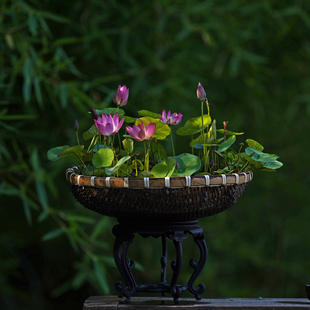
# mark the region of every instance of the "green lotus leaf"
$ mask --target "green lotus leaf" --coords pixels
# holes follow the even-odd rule
[[[252,147],[259,151],[263,151],[264,149],[264,148],[261,144],[256,141],[251,139],[247,139],[246,142],[250,148],[251,147]]]
[[[183,154],[173,157],[178,163],[179,165],[179,169],[174,171],[173,175],[171,176],[189,176],[193,174],[198,171],[201,167],[201,161],[198,156],[188,153],[183,153]]]
[[[262,170],[267,171],[278,169],[282,167],[283,165],[284,164],[277,160],[274,161],[266,163],[263,163],[264,168],[267,168]],[[266,170],[267,169],[269,170]]]
[[[100,134],[96,131],[98,130],[95,124],[91,126],[90,129],[89,129],[85,132],[83,134],[83,139],[86,140],[92,139],[94,135]]]
[[[283,166],[283,162],[282,164],[280,161],[275,160],[275,161],[264,163],[263,164],[264,167],[270,169],[277,169]]]
[[[93,157],[92,162],[96,168],[107,167],[111,166],[112,163],[114,159],[114,155],[113,151],[109,148],[103,148],[96,152],[96,153]]]
[[[266,154],[261,155],[258,160],[259,161],[263,162],[264,163],[277,161],[275,160],[279,158],[280,157],[274,154],[270,154],[264,153]]]
[[[130,123],[135,123],[137,119],[129,116],[120,116],[119,120],[123,119],[124,117],[125,121],[123,122]]]
[[[167,157],[164,147],[157,141],[156,140],[152,140],[151,143],[151,149],[152,153],[156,153],[157,155],[159,154],[160,159],[166,159]]]
[[[204,134],[206,143],[205,146],[215,146],[217,145],[224,140],[224,138],[216,139],[208,139],[209,136],[210,135],[206,133]],[[193,139],[190,143],[190,145],[191,147],[195,145],[196,144],[203,144],[203,143],[201,135],[200,135],[195,139]]]
[[[263,155],[264,153],[255,149],[256,148],[251,147],[247,147],[245,150],[245,153],[253,159],[253,160],[258,161],[260,157],[260,155]]]
[[[250,156],[253,160],[262,162],[264,163],[277,161],[275,160],[280,156],[273,154],[264,153],[252,147],[247,147],[245,150],[246,154]]]
[[[154,176],[151,172],[147,171],[143,171],[139,173],[138,176],[139,178],[150,177],[154,177]]]
[[[239,132],[241,133],[234,132],[227,130],[226,131],[226,135],[230,136],[233,135],[242,135],[245,133],[243,132]],[[224,129],[217,129],[217,132],[219,132],[223,134],[224,134]]]
[[[101,114],[109,114],[114,115],[112,114],[118,113],[120,115],[124,115],[125,113],[125,111],[119,108],[104,108],[106,109],[98,110],[96,108],[96,110],[100,117]]]
[[[236,136],[234,135],[233,135],[227,139],[227,140],[222,143],[221,144],[217,151],[221,153],[227,150],[236,140]]]
[[[128,165],[128,162],[127,162],[120,166],[120,167],[118,171],[118,176],[121,177],[126,177],[131,174],[133,170],[132,170],[131,166]]]
[[[156,113],[145,110],[140,110],[139,112],[138,110],[138,115],[144,117],[151,117],[157,119],[159,119],[159,115],[161,114],[157,113]]]
[[[90,153],[86,151],[88,150],[84,149],[83,150],[78,153],[77,152],[78,157],[82,159],[84,163],[89,162],[91,162],[93,157],[93,153],[92,152]],[[69,156],[69,159],[76,160],[78,159],[77,156],[72,154],[72,155]]]
[[[211,119],[210,115],[205,114],[204,116],[203,114],[203,120],[202,122],[202,117],[200,116],[193,118],[189,119],[189,121],[193,127],[194,127],[198,128],[203,129],[205,128],[211,124]],[[203,128],[202,127],[203,125]]]
[[[70,147],[67,145],[63,146],[55,147],[51,149],[47,152],[47,158],[51,161],[55,161],[59,159],[58,155],[63,151],[66,149],[67,149]]]
[[[122,158],[121,158],[114,167],[109,168],[105,168],[105,172],[107,175],[111,175],[117,172],[117,171],[125,162],[131,158],[130,156],[126,156]]]
[[[69,156],[73,154],[77,154],[81,152],[84,148],[84,145],[76,145],[78,146],[70,147],[68,148],[63,150],[63,151],[58,154],[58,157],[65,157]]]
[[[122,143],[125,151],[131,153],[132,153],[132,152],[134,148],[134,141],[132,139],[128,138],[127,138],[123,140]]]
[[[187,121],[183,127],[179,128],[176,132],[176,134],[183,136],[192,135],[197,133],[201,131],[202,127],[202,120],[201,116],[199,117],[192,118],[188,120]],[[211,117],[208,115],[204,115],[203,120],[204,120],[203,123],[204,127],[203,129],[210,125],[211,121]]]
[[[176,160],[172,158],[168,158],[168,159],[162,161],[155,165],[151,170],[151,172],[154,176],[158,178],[169,177],[173,174],[174,170],[175,170]]]

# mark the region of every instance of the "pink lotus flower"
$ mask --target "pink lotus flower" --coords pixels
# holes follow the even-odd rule
[[[98,129],[98,132],[102,135],[107,136],[114,135],[119,131],[123,124],[124,120],[124,117],[120,122],[119,120],[119,116],[117,113],[112,117],[110,113],[108,117],[106,114],[101,115],[103,116],[102,117],[98,117],[98,120],[94,119],[95,124]]]
[[[206,100],[206,93],[203,87],[200,82],[199,82],[196,93],[197,94],[197,98],[201,101]]]
[[[162,113],[162,116],[159,115],[159,119],[164,123],[168,125],[176,125],[180,123],[182,119],[183,115],[180,113],[173,113],[172,115],[170,109],[166,115],[166,113],[165,108]]]
[[[119,85],[117,90],[114,96],[113,97],[113,101],[119,106],[123,106],[127,104],[127,102],[129,95],[129,89],[127,89],[126,85],[123,86]]]
[[[141,123],[142,124],[135,125],[134,124],[132,128],[129,126],[127,126],[126,129],[127,131],[130,135],[135,141],[139,141],[152,140],[156,138],[151,138],[153,134],[154,135],[156,128],[156,127],[154,123],[150,123],[146,126],[148,127],[146,129],[142,120]]]

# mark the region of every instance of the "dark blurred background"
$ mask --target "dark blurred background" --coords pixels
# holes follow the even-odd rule
[[[200,105],[195,94],[198,82],[204,86],[211,106],[211,113],[220,128],[223,121],[229,121],[229,130],[246,132],[244,136],[238,137],[239,142],[251,137],[264,145],[266,152],[278,154],[284,165],[277,173],[257,172],[244,195],[234,207],[224,213],[199,221],[204,228],[209,252],[208,262],[197,283],[204,282],[207,288],[203,297],[305,297],[304,285],[310,282],[309,185],[309,165],[310,67],[310,1],[266,0],[257,1],[235,0],[178,0],[129,1],[109,0],[28,0],[2,0],[0,6],[0,225],[0,309],[80,309],[87,296],[116,294],[113,283],[120,279],[112,258],[113,237],[111,229],[117,220],[98,215],[85,209],[74,200],[65,177],[65,169],[71,166],[69,161],[48,162],[46,151],[55,146],[75,144],[74,122],[78,118],[81,134],[93,124],[89,109],[113,106],[112,98],[119,84],[130,87],[130,97],[125,109],[127,115],[137,116],[136,111],[143,108],[160,113],[163,108],[182,113],[185,119],[200,114]],[[159,240],[135,237],[129,256],[139,263],[134,273],[139,283],[158,283],[160,270]],[[186,239],[181,282],[186,282],[192,270],[186,263],[194,256],[198,257],[198,249]],[[177,152],[189,151],[187,140],[175,136]],[[172,247],[170,259],[174,258]]]

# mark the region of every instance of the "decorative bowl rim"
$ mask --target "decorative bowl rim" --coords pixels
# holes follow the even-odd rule
[[[225,174],[216,175],[190,176],[155,178],[149,178],[147,177],[143,178],[109,177],[86,176],[77,174],[78,167],[75,166],[66,170],[66,177],[67,181],[74,185],[100,188],[139,189],[151,189],[172,188],[195,187],[229,186],[237,184],[248,183],[253,179],[253,171],[224,175]]]

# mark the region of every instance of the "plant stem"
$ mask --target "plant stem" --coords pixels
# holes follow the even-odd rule
[[[204,103],[205,102],[201,101],[201,111],[202,125],[201,134],[203,143],[205,143],[204,130],[204,119],[203,115],[204,111],[203,112]]]
[[[204,127],[204,109],[203,111],[204,105],[204,101],[201,101],[201,110],[202,124],[202,128],[201,132],[203,144],[205,144]],[[207,147],[203,146],[203,155],[204,167],[204,171],[206,171],[206,159],[205,154],[206,156],[206,148]]]
[[[121,151],[121,143],[120,136],[119,132],[117,133],[118,137],[119,144],[119,148]]]
[[[84,162],[80,156],[77,155],[79,154],[74,153],[72,154],[76,155],[79,159],[82,167],[83,165],[85,169],[87,174],[90,175],[90,174]]]
[[[78,145],[80,145],[78,134],[78,131],[76,131],[76,137]]]
[[[171,143],[172,147],[173,155],[175,158],[175,153],[173,139],[173,134],[172,129],[171,127],[171,131],[170,135],[171,139]]]
[[[147,171],[148,171],[147,166],[147,157],[146,159],[147,155],[147,150],[146,141],[143,142],[144,148],[145,157],[144,160],[144,170]]]
[[[206,101],[208,115],[210,116],[210,110],[207,98],[206,100],[205,103]]]

